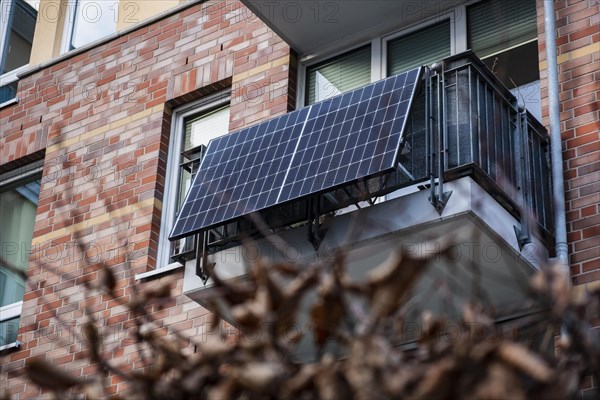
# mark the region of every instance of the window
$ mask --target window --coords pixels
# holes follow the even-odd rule
[[[90,0],[77,0],[73,3],[70,3],[68,10],[63,47],[64,52],[78,48],[116,32],[116,17],[118,14],[118,2]]]
[[[26,273],[28,265],[28,261],[33,233],[40,187],[40,175],[41,167],[36,165],[25,170],[17,170],[0,175],[0,239],[0,258],[10,265],[0,263],[0,347],[16,342],[21,306],[25,290],[25,283],[19,271]]]
[[[23,0],[0,0],[0,104],[7,102],[16,97],[17,83],[17,74],[27,67],[30,57],[37,15],[36,9]]]
[[[229,102],[229,93],[219,93],[198,102],[175,111],[173,117],[173,125],[169,149],[175,150],[169,152],[165,189],[158,259],[158,268],[164,267],[174,261],[184,261],[195,257],[193,236],[172,242],[168,241],[168,235],[174,223],[176,214],[180,209],[205,150],[210,140],[228,133],[230,113]]]
[[[400,73],[420,65],[429,65],[455,53],[470,49],[474,51],[505,85],[534,116],[541,120],[541,109],[537,36],[537,19],[535,0],[483,0],[467,6],[459,5],[445,14],[437,16],[435,20],[422,23],[386,37],[375,38],[365,47],[325,60],[318,55],[313,58],[317,63],[306,67],[305,84],[303,93],[306,105],[325,99],[388,76]]]
[[[406,71],[421,65],[429,65],[451,55],[450,21],[447,20],[441,23],[421,29],[413,33],[402,36],[396,39],[390,40],[387,45],[387,69],[388,75],[395,75]]]
[[[508,88],[514,88],[539,79],[536,14],[535,0],[487,0],[473,5],[467,8],[468,24],[468,46],[477,54]]]
[[[476,4],[467,8],[468,45],[482,60],[517,98],[538,120],[542,121],[541,108],[537,31],[537,17],[535,0],[487,0]]]
[[[424,27],[387,38],[377,38],[375,42],[383,42],[386,48],[385,55],[379,50],[381,46],[368,45],[307,67],[306,72],[306,85],[305,98],[308,105],[360,87],[386,76],[398,74],[420,65],[427,65],[452,54],[452,20],[450,16],[441,22],[427,22]],[[373,66],[381,65],[386,58],[385,67],[382,75],[377,71],[373,71]]]
[[[365,85],[371,82],[371,46],[366,46],[310,67],[307,70],[307,101],[309,105],[342,93]]]

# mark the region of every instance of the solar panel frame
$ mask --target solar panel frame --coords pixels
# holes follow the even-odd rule
[[[232,221],[244,215],[338,188],[364,178],[384,173],[395,167],[403,134],[411,107],[421,76],[421,67],[395,76],[281,116],[211,140],[170,234],[171,241]],[[353,145],[352,139],[362,139]]]

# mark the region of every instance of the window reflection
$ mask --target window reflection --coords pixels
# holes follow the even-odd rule
[[[118,2],[114,1],[98,0],[78,0],[75,7],[74,14],[72,17],[73,24],[70,45],[70,49],[74,49],[80,47],[109,35],[116,31],[116,18],[118,11]]]

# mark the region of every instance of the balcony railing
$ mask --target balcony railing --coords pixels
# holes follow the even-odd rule
[[[520,221],[525,234],[536,227],[529,220],[537,221],[537,227],[546,239],[553,234],[553,224],[549,148],[549,141],[546,129],[528,112],[518,105],[517,99],[473,53],[468,52],[445,59],[434,71],[428,71],[428,83],[416,99],[409,121],[400,160],[400,169],[405,170],[406,183],[431,180],[435,182],[453,180],[463,176],[471,176],[491,194]]]
[[[548,134],[544,127],[523,108],[519,106],[516,98],[493,74],[485,65],[469,51],[443,60],[438,68],[426,70],[425,81],[413,102],[413,106],[408,118],[397,167],[392,171],[288,203],[259,212],[271,232],[275,232],[308,224],[309,241],[316,245],[322,240],[319,224],[320,217],[347,211],[349,206],[360,208],[368,204],[374,204],[374,199],[407,186],[417,185],[421,189],[430,189],[432,203],[442,213],[445,199],[443,183],[469,175],[521,223],[515,228],[520,245],[527,243],[531,231],[538,231],[549,248],[552,244],[553,224]],[[242,218],[186,239],[187,247],[179,257],[186,260],[230,247],[238,245],[243,237],[255,237],[259,234],[251,220]]]

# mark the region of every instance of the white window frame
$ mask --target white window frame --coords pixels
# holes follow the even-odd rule
[[[18,302],[14,303],[1,307],[0,308],[0,323],[10,320],[14,318],[20,318],[22,312],[23,300]],[[7,343],[1,346],[0,347],[0,351],[16,347],[19,347],[21,343],[17,339],[15,342]]]
[[[8,28],[11,19],[12,13],[12,9],[14,6],[14,0],[7,0],[0,3],[0,39],[0,63],[4,55],[4,51],[6,43]]]
[[[76,12],[79,0],[68,0],[65,4],[66,9],[64,11],[65,18],[62,37],[61,44],[61,48],[60,53],[63,54],[75,49],[70,49],[71,41],[73,36],[74,26],[76,18]]]
[[[177,198],[179,187],[179,170],[180,154],[184,138],[184,124],[186,118],[195,115],[228,105],[231,99],[229,90],[219,92],[183,106],[173,111],[169,143],[164,191],[163,195],[161,219],[157,258],[156,271],[163,270],[170,270],[181,265],[177,262],[170,263],[170,247],[169,234],[175,222],[175,218]]]

